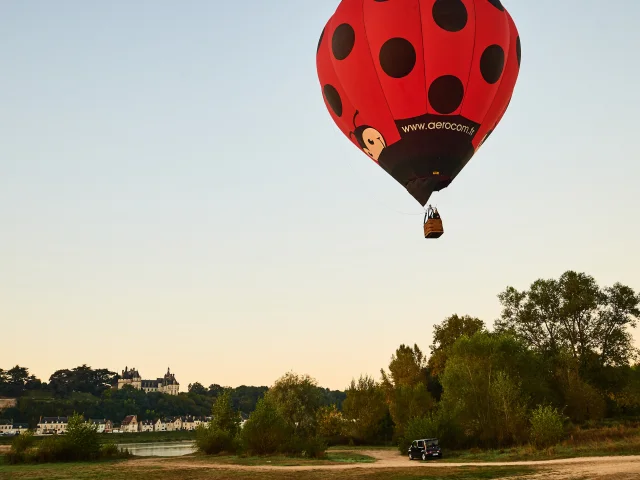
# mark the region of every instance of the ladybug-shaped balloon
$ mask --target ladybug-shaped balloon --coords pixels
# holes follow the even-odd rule
[[[433,192],[447,187],[494,129],[506,111],[518,77],[521,55],[520,39],[514,22],[499,0],[342,0],[323,30],[317,48],[317,69],[325,103],[335,123],[351,141],[406,188],[423,207]]]

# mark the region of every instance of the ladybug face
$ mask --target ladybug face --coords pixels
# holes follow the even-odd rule
[[[341,0],[320,36],[316,57],[318,75],[326,107],[337,127],[348,137],[352,136],[360,149],[391,175],[424,205],[433,191],[441,189],[454,179],[501,120],[513,92],[520,68],[521,52],[520,38],[513,20],[499,0]],[[354,113],[361,115],[356,125]]]
[[[373,159],[373,160],[378,161],[381,153],[386,147],[386,143],[384,137],[379,131],[372,127],[364,125],[357,128],[354,133],[355,137],[363,151]]]

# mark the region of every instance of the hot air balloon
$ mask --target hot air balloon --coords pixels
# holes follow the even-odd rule
[[[519,72],[521,57],[520,39],[514,21],[499,0],[342,0],[322,31],[317,48],[317,71],[324,101],[332,119],[345,136],[404,187],[424,207],[433,193],[449,186],[501,120],[511,99]],[[443,232],[441,214],[429,207],[423,223],[425,238],[439,238]]]

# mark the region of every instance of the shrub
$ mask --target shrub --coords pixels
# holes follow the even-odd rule
[[[25,463],[37,463],[97,460],[103,458],[125,458],[129,456],[129,452],[120,452],[116,446],[112,444],[101,446],[98,434],[95,427],[86,423],[81,415],[75,414],[70,417],[67,432],[64,436],[50,436],[39,442],[37,448],[30,448],[34,445],[32,433],[27,433],[15,438],[11,450],[7,456],[7,461],[12,464]]]
[[[33,431],[30,430],[25,433],[16,436],[13,440],[11,446],[12,451],[19,454],[23,453],[33,446],[35,440],[34,437]]]
[[[213,425],[199,425],[196,430],[196,446],[200,452],[210,455],[218,454],[223,452],[234,453],[236,451],[234,439],[230,432],[223,430],[217,426]]]
[[[545,448],[556,444],[562,440],[564,434],[563,417],[554,407],[539,405],[536,409],[531,412],[530,423],[531,423],[530,440],[532,444],[539,448]]]
[[[348,422],[344,417],[342,413],[338,410],[336,404],[329,406],[324,406],[320,408],[317,414],[317,431],[320,436],[324,438],[327,444],[333,445],[344,444],[348,442],[348,440],[345,433]]]
[[[260,455],[271,454],[282,451],[285,443],[289,434],[289,430],[286,421],[277,407],[274,401],[269,397],[264,397],[258,400],[256,407],[243,427],[241,435],[243,445],[245,449],[251,453]]]
[[[442,448],[460,448],[465,446],[462,432],[459,426],[455,421],[454,416],[446,408],[440,407],[439,409],[424,416],[411,419],[406,426],[404,437],[400,438],[398,442],[398,446],[401,453],[404,454],[413,440],[424,438],[439,438]]]
[[[69,456],[69,460],[92,460],[98,458],[100,451],[100,439],[95,426],[85,422],[83,416],[75,414],[69,418],[67,432],[64,437],[64,443],[67,443],[66,448]]]
[[[103,459],[107,459],[126,458],[130,457],[131,455],[128,449],[120,450],[116,444],[110,442],[103,444],[100,448],[100,452],[99,457]]]
[[[328,446],[325,439],[318,435],[312,436],[292,435],[283,447],[282,452],[290,455],[311,458],[324,458]]]

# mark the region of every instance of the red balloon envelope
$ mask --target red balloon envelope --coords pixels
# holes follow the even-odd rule
[[[521,53],[520,39],[514,22],[499,0],[342,0],[322,31],[317,50],[317,69],[325,103],[335,123],[348,138],[406,188],[423,207],[433,192],[447,187],[494,129],[504,114],[511,98],[519,72]]]

